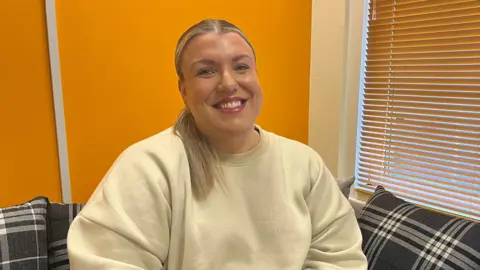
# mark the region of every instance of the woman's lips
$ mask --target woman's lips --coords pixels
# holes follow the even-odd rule
[[[226,100],[213,105],[213,107],[223,113],[230,114],[232,114],[240,112],[245,108],[247,101],[246,99],[235,99],[233,100]]]

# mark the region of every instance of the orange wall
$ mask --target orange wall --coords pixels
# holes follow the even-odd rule
[[[257,51],[259,71],[265,97],[265,104],[258,123],[270,131],[307,143],[308,125],[311,1],[277,0],[273,2],[262,0],[227,1],[221,0],[146,1],[90,0],[57,1],[57,12],[59,40],[72,187],[74,201],[86,201],[114,160],[123,149],[132,143],[155,133],[172,125],[182,105],[176,86],[173,58],[176,41],[183,31],[191,25],[204,18],[223,18],[233,22],[243,29],[251,39]]]
[[[0,207],[20,203],[40,195],[46,196],[52,201],[61,201],[61,193],[56,144],[54,119],[50,79],[44,1],[33,0],[29,1],[0,1],[0,130]]]

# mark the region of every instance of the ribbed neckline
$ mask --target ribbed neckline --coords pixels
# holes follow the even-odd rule
[[[246,152],[242,153],[234,154],[230,154],[217,151],[217,154],[219,158],[221,165],[230,166],[240,166],[246,164],[263,155],[269,147],[270,141],[268,134],[268,132],[266,132],[259,126],[255,124],[255,129],[259,132],[260,138],[259,143],[252,149]]]

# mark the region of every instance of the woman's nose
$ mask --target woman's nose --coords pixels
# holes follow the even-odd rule
[[[231,92],[236,92],[238,89],[238,85],[232,73],[228,71],[224,71],[226,72],[223,72],[220,83],[218,87],[220,91]]]

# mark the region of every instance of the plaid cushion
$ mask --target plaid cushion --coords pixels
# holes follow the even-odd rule
[[[49,257],[48,261],[49,265],[49,269],[58,270],[66,270],[70,269],[68,256],[66,242],[69,228],[72,221],[84,206],[83,204],[64,204],[52,203],[49,208],[48,214],[49,220],[49,238],[48,253]]]
[[[475,222],[442,214],[418,207],[399,198],[379,186],[365,206],[359,219],[359,223],[363,237],[363,250],[369,262],[369,269],[390,270],[388,269],[403,270],[421,269],[425,270],[434,269],[451,269],[474,270],[480,269],[480,224]]]
[[[38,197],[23,204],[0,209],[0,270],[25,270],[23,269],[35,270],[48,269],[47,254],[47,231],[46,227],[47,221],[47,207],[49,203],[47,198],[43,197]]]

